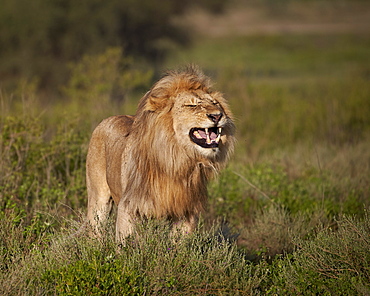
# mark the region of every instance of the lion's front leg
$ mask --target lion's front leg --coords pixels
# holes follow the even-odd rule
[[[191,233],[194,231],[198,223],[198,216],[194,215],[191,216],[183,219],[176,219],[173,221],[172,228],[172,234],[179,234],[179,233],[183,235]]]
[[[116,241],[120,243],[122,243],[126,237],[128,237],[133,231],[133,223],[132,216],[128,211],[125,206],[123,202],[120,202],[118,206],[117,212],[116,231]]]

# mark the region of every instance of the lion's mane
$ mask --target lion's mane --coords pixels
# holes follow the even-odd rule
[[[228,145],[213,159],[208,159],[200,155],[193,150],[184,150],[172,136],[174,133],[171,115],[168,111],[173,107],[169,97],[175,97],[182,92],[200,89],[217,97],[222,97],[219,93],[210,91],[210,80],[196,68],[192,67],[183,72],[170,71],[159,81],[153,87],[141,100],[132,126],[130,138],[131,138],[129,150],[127,154],[126,173],[128,185],[123,196],[128,197],[125,203],[131,213],[139,213],[140,215],[160,217],[166,216],[181,217],[196,214],[202,211],[207,198],[207,183],[210,178],[218,173],[233,149],[233,138],[229,139]],[[227,131],[231,137],[233,127],[229,126]],[[134,197],[133,201],[130,197]]]

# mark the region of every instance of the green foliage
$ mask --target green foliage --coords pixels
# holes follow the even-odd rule
[[[264,259],[254,263],[247,260],[249,256],[234,243],[224,238],[220,233],[221,229],[213,228],[207,231],[198,230],[193,234],[186,237],[175,237],[170,235],[168,224],[156,221],[148,221],[142,225],[138,224],[137,233],[132,237],[117,251],[118,246],[114,243],[112,235],[108,232],[100,241],[75,236],[72,229],[65,234],[54,235],[52,243],[48,249],[36,244],[28,257],[24,257],[12,262],[12,266],[17,266],[0,275],[4,283],[0,291],[8,295],[27,293],[69,295],[95,294],[126,295],[158,294],[163,295],[199,295],[205,293],[209,295],[225,294],[248,295],[310,295],[314,294],[327,295],[365,295],[369,292],[370,262],[368,253],[370,228],[367,212],[362,221],[352,217],[343,217],[337,220],[338,230],[323,228],[306,239],[298,238],[293,240],[296,247],[293,253]],[[270,211],[270,215],[276,218],[276,214]]]
[[[24,210],[15,207],[11,208],[8,207],[5,211],[0,211],[0,272],[5,274],[12,269],[14,265],[22,261],[25,255],[29,254],[34,248],[42,249],[48,246],[49,240],[54,232],[55,222],[48,216],[37,213],[33,217],[31,222],[26,223],[24,218],[26,214]]]
[[[271,296],[275,293],[294,295],[292,294],[310,295],[314,294],[321,295],[367,295],[370,291],[370,259],[368,251],[370,247],[369,237],[370,237],[370,218],[367,211],[363,220],[358,221],[351,217],[344,217],[337,221],[339,227],[335,231],[329,228],[325,228],[319,231],[316,237],[311,240],[295,239],[297,250],[293,254],[284,258],[280,258],[276,259],[272,266],[272,273],[269,278],[273,280],[268,290]]]
[[[224,216],[228,219],[232,219],[236,224],[240,223],[242,224],[248,221],[249,217],[245,217],[243,213],[252,213],[261,208],[267,208],[272,205],[277,205],[283,207],[293,216],[307,215],[309,216],[322,211],[325,216],[332,219],[336,215],[344,213],[349,214],[355,214],[362,210],[364,204],[368,204],[367,194],[362,192],[361,188],[349,190],[344,189],[335,179],[333,180],[330,172],[321,172],[313,165],[308,166],[302,171],[300,175],[291,175],[287,172],[287,168],[283,165],[266,161],[260,165],[246,166],[232,165],[225,169],[215,181],[211,183],[209,187],[210,201],[210,206],[217,216]]]
[[[198,230],[192,235],[177,238],[169,233],[168,224],[149,221],[138,228],[137,238],[122,250],[127,264],[132,265],[134,269],[145,273],[148,283],[149,293],[171,295],[197,295],[203,293],[211,295],[219,293],[224,294],[234,293],[238,295],[244,295],[252,292],[257,288],[264,274],[260,269],[250,264],[246,259],[243,252],[239,251],[235,243],[229,241],[221,235],[221,229],[213,226],[208,232]]]
[[[55,293],[59,295],[107,295],[108,290],[110,295],[143,295],[143,287],[142,282],[138,276],[134,271],[125,270],[125,264],[121,261],[115,260],[104,262],[97,262],[95,258],[92,262],[80,260],[57,270],[49,270],[44,273],[41,280],[47,285],[52,284]]]
[[[113,238],[109,233],[100,240],[91,240],[83,236],[78,238],[70,231],[63,235],[56,235],[49,248],[43,249],[35,247],[32,253],[21,261],[12,263],[19,267],[3,274],[1,279],[7,284],[0,287],[0,291],[8,295],[28,293],[43,295],[55,294],[62,295],[102,294],[119,295],[137,295],[148,294],[171,295],[196,295],[204,293],[211,295],[220,293],[242,295],[249,294],[257,290],[264,276],[264,272],[259,266],[255,266],[245,259],[244,253],[239,251],[236,245],[216,234],[216,228],[208,232],[198,231],[189,236],[176,238],[170,235],[168,224],[156,221],[150,221],[138,226],[136,235],[127,241],[126,245],[117,250],[118,246],[114,243]]]
[[[0,146],[1,158],[0,162],[2,173],[0,180],[0,204],[2,212],[13,208],[20,213],[25,213],[29,220],[35,209],[41,210],[49,210],[52,205],[57,206],[61,201],[72,206],[78,204],[84,191],[84,170],[87,136],[83,136],[72,123],[62,123],[56,135],[49,140],[46,139],[46,127],[36,118],[25,117],[21,118],[11,117],[1,118],[1,135]],[[70,197],[66,200],[67,192]]]
[[[116,110],[118,105],[122,106],[127,99],[127,95],[133,90],[139,87],[144,87],[147,89],[152,76],[152,71],[143,71],[133,68],[133,60],[124,56],[121,49],[117,47],[107,49],[103,54],[95,55],[87,55],[83,57],[81,61],[70,65],[71,71],[71,76],[67,86],[63,88],[65,94],[70,100],[70,106],[69,110],[76,114],[77,113],[85,118],[90,118],[95,119],[101,114],[102,110],[111,111]],[[95,112],[84,107],[85,106],[94,106]]]
[[[160,60],[174,44],[186,44],[190,38],[189,32],[175,25],[172,20],[175,15],[183,14],[187,9],[195,4],[207,8],[221,10],[225,3],[224,1],[211,1],[207,0],[195,1],[163,0],[160,5],[149,0],[122,1],[118,0],[100,1],[96,0],[74,1],[69,0],[57,1],[36,0],[31,2],[20,0],[9,1],[4,0],[0,2],[0,36],[1,76],[12,82],[20,77],[31,78],[35,76],[40,78],[41,87],[51,89],[64,82],[68,74],[67,64],[78,59],[87,54],[100,54],[108,47],[117,46],[123,48],[128,54],[147,58],[149,60]]]

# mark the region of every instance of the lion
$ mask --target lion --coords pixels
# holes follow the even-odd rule
[[[116,232],[116,241],[122,241],[133,232],[133,226],[136,219],[149,218],[168,219],[172,224],[172,229],[184,233],[190,233],[196,228],[199,214],[204,210],[207,197],[207,183],[225,164],[233,150],[235,128],[231,112],[226,101],[221,93],[211,89],[210,79],[196,66],[189,66],[185,70],[169,71],[145,94],[139,102],[136,114],[112,116],[102,121],[92,133],[87,155],[86,170],[88,201],[87,218],[95,234],[99,236],[101,224],[105,222],[111,212],[113,204],[117,205]]]

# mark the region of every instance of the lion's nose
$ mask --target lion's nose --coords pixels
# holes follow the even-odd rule
[[[222,113],[217,113],[219,114],[207,114],[208,118],[210,119],[216,124],[218,123],[222,116]]]

